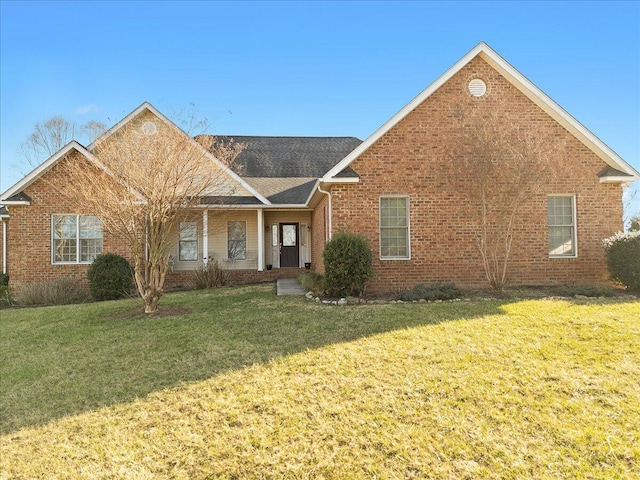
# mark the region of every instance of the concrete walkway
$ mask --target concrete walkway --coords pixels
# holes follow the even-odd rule
[[[306,292],[299,283],[296,279],[277,279],[277,295],[304,295]]]

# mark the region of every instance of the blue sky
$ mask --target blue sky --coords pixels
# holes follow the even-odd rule
[[[110,126],[147,99],[169,117],[192,104],[211,122],[210,134],[342,136],[367,137],[478,43],[483,40],[633,166],[640,171],[640,2],[351,2],[235,2],[26,2],[0,0],[0,191],[4,191],[22,176],[17,148],[37,124],[57,114],[80,123],[94,118]]]

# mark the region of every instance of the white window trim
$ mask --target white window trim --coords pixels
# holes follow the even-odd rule
[[[379,222],[378,232],[379,242],[379,259],[386,261],[402,261],[411,260],[411,236],[410,213],[410,195],[395,194],[397,195],[381,195],[379,198],[378,218]],[[388,198],[403,198],[406,200],[407,214],[407,256],[398,257],[396,256],[383,256],[381,251],[382,247],[382,234],[381,236],[382,229],[381,206],[382,200]]]
[[[570,255],[562,254],[553,255],[549,251],[549,258],[556,259],[569,259],[578,257],[578,238],[577,231],[578,229],[576,195],[574,194],[551,194],[547,195],[547,199],[550,197],[570,197],[572,198],[573,238],[574,253]],[[548,239],[548,231],[550,227],[547,219],[547,237]],[[547,239],[547,249],[549,248],[548,241]],[[547,207],[548,209],[548,202]]]
[[[91,216],[95,217],[95,215],[91,215],[68,213],[57,213],[51,214],[50,223],[50,237],[51,259],[51,265],[69,265],[88,264],[92,264],[94,261],[81,261],[80,221],[80,217],[87,216]],[[55,261],[54,220],[55,216],[76,216],[76,261]],[[103,253],[104,251],[104,229],[103,231]]]
[[[195,262],[199,261],[199,254],[200,244],[198,232],[198,222],[194,220],[190,220],[186,221],[178,222],[178,262],[184,263]],[[195,225],[196,229],[195,240],[187,240],[196,242],[196,260],[181,260],[180,256],[181,252],[180,247],[181,249],[181,242],[183,241],[181,238],[181,230],[180,225],[186,223]]]

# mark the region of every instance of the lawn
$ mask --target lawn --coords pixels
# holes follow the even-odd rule
[[[634,478],[640,476],[640,302],[632,300],[549,300],[456,302],[339,307],[321,306],[298,297],[276,297],[270,285],[171,294],[163,298],[161,315],[145,316],[135,300],[71,306],[0,311],[0,478],[89,478],[297,478],[399,478]]]

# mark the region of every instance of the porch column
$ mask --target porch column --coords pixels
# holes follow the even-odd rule
[[[202,236],[203,234],[202,243],[203,259],[203,263],[206,267],[208,260],[208,211],[206,208],[203,212],[202,227]]]
[[[258,259],[257,258],[258,266],[258,271],[263,271],[264,267],[264,218],[262,209],[257,209],[257,225]]]

